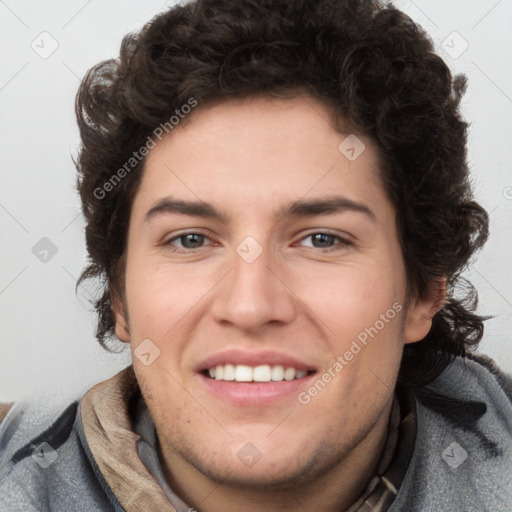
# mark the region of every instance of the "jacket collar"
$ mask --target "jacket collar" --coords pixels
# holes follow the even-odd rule
[[[139,457],[137,446],[140,436],[133,431],[132,408],[140,396],[140,391],[131,365],[110,379],[98,384],[89,390],[82,399],[80,405],[80,415],[87,443],[95,462],[105,481],[122,507],[127,512],[176,512],[163,491]]]

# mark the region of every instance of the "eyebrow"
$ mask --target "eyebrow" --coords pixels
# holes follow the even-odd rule
[[[299,200],[291,202],[285,205],[276,213],[276,217],[281,219],[284,217],[308,217],[341,213],[347,211],[359,213],[363,214],[375,223],[377,218],[374,212],[365,204],[340,196],[334,196],[326,198],[309,200]],[[186,201],[167,197],[159,200],[145,215],[145,222],[157,216],[164,214],[177,214],[207,218],[220,221],[226,224],[228,215],[216,209],[212,204],[202,201]]]
[[[212,205],[209,203],[201,201],[185,201],[167,197],[159,200],[145,215],[145,221],[148,221],[154,217],[163,214],[179,214],[191,216],[195,216],[205,218],[209,218],[223,222],[226,222],[227,216],[219,211]]]
[[[282,217],[292,216],[305,217],[338,213],[348,211],[361,213],[368,217],[372,221],[376,222],[377,218],[374,212],[365,204],[340,196],[307,201],[301,200],[292,202],[282,208],[281,213]]]

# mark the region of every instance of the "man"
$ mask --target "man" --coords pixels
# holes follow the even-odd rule
[[[14,405],[1,425],[2,510],[251,511],[304,510],[327,511],[510,511],[512,504],[512,384],[489,360],[470,354],[483,335],[483,319],[473,311],[475,304],[457,288],[459,273],[487,237],[487,213],[472,199],[466,163],[466,127],[457,110],[466,81],[452,76],[423,32],[398,10],[369,0],[345,1],[202,0],[170,9],[123,42],[119,59],[100,63],[84,79],[76,101],[82,144],[77,160],[90,263],[81,279],[99,277],[105,285],[96,303],[99,341],[105,346],[113,336],[132,347],[133,365],[60,411],[46,411],[42,404]]]

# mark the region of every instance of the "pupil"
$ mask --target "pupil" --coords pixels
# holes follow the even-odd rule
[[[333,235],[323,234],[320,233],[318,234],[313,235],[313,245],[316,247],[330,247],[334,241],[334,237]]]
[[[182,242],[183,247],[188,248],[196,248],[200,246],[201,246],[204,241],[204,236],[199,234],[188,234],[180,238]]]

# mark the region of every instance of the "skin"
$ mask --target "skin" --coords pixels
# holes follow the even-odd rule
[[[168,482],[187,504],[203,512],[297,510],[340,511],[349,507],[365,487],[383,449],[403,345],[423,339],[444,296],[442,288],[423,299],[414,296],[406,303],[406,276],[395,224],[395,212],[377,175],[379,160],[372,140],[359,136],[367,148],[353,163],[337,149],[346,136],[331,127],[327,106],[309,97],[283,100],[258,98],[231,100],[196,110],[155,147],[147,157],[143,178],[132,208],[129,228],[123,305],[116,308],[116,335],[134,349],[147,338],[159,348],[160,355],[147,367],[134,356],[134,368],[160,439],[162,460]],[[232,347],[247,351],[276,350],[310,363],[321,376],[367,327],[371,326],[396,303],[404,307],[307,405],[299,402],[295,392],[269,404],[235,405],[208,392],[196,367],[205,357]],[[279,215],[280,208],[292,201],[325,199],[338,195],[367,206],[375,217],[353,210],[305,216]],[[183,201],[205,201],[224,214],[223,220],[168,212],[145,216],[160,200],[170,197]],[[250,235],[264,251],[253,263],[247,263],[235,249]],[[251,442],[262,456],[252,467],[245,465],[236,454]],[[199,232],[207,236],[192,249],[180,235]],[[319,247],[310,235],[327,232],[326,247]],[[304,392],[312,385],[310,380],[299,389]]]

